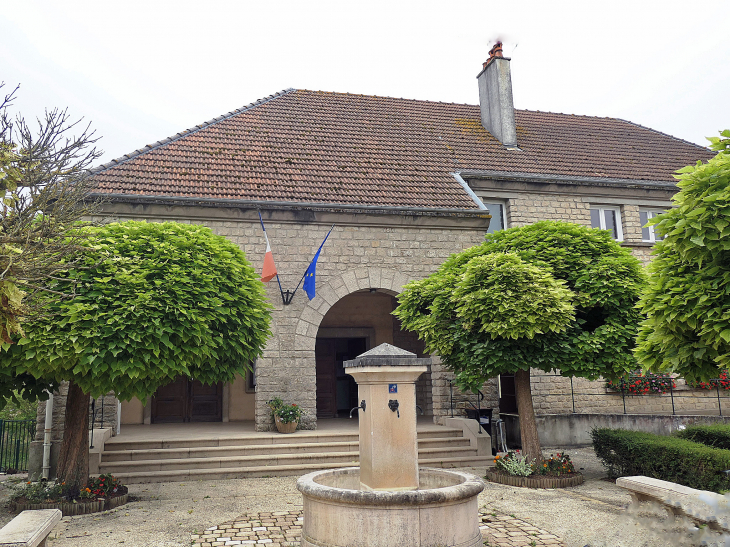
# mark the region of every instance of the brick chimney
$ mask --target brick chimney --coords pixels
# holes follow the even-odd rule
[[[489,53],[490,57],[483,65],[483,70],[477,75],[479,90],[482,126],[503,144],[508,147],[517,147],[517,141],[510,68],[510,59],[502,56],[502,42],[497,42]]]

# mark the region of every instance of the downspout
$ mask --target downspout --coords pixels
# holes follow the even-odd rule
[[[462,178],[458,172],[454,172],[456,173],[451,173],[456,180],[464,189],[471,198],[480,209],[484,210],[488,210],[488,209],[470,187],[466,181]]]
[[[46,402],[44,430],[43,455],[42,466],[42,478],[48,480],[50,476],[50,468],[51,446],[52,446],[51,439],[53,411],[53,402],[54,398],[53,394],[49,392],[49,398]]]

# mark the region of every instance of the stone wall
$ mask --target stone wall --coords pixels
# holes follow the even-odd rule
[[[520,227],[543,220],[552,220],[570,222],[590,227],[591,223],[590,210],[592,205],[607,205],[618,207],[620,211],[623,240],[622,245],[631,249],[634,255],[645,264],[651,259],[651,250],[652,244],[642,241],[642,226],[639,213],[641,208],[668,209],[672,204],[668,201],[672,193],[665,190],[656,192],[657,195],[648,195],[642,199],[630,196],[619,198],[623,191],[614,189],[610,193],[603,195],[599,193],[588,194],[576,192],[574,188],[567,188],[573,192],[545,191],[526,191],[512,192],[481,190],[477,191],[478,195],[488,201],[495,197],[504,201],[506,207],[507,227]]]
[[[95,420],[93,425],[94,429],[107,428],[112,429],[112,435],[116,435],[118,402],[112,391],[106,395],[100,397],[95,400]],[[68,390],[68,382],[62,382],[58,391],[54,393],[53,408],[53,423],[51,436],[54,443],[62,441],[65,418],[66,401]],[[37,420],[35,440],[42,441],[44,436],[46,401],[40,401],[37,408]],[[94,416],[90,405],[89,412],[89,426],[91,429]],[[103,417],[102,414],[102,401],[103,403]]]
[[[580,378],[573,378],[571,387],[571,379],[554,374],[546,374],[541,371],[532,370],[531,383],[535,411],[537,415],[578,413],[597,414],[621,414],[625,411],[629,414],[687,414],[720,415],[720,405],[724,415],[730,414],[730,393],[721,389],[718,396],[717,391],[689,388],[683,379],[676,379],[677,388],[670,393],[637,395],[625,394],[607,388],[604,380],[592,381]]]

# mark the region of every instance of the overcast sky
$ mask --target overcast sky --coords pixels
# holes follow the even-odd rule
[[[0,10],[0,81],[7,82],[4,91],[21,84],[13,110],[33,119],[47,107],[67,107],[72,116],[90,121],[99,136],[105,162],[288,87],[475,104],[479,102],[476,78],[494,40],[501,38],[511,62],[515,108],[623,118],[704,146],[704,138],[730,126],[730,3],[725,0],[600,2],[522,1],[331,1],[166,1],[150,0],[45,2],[26,0]]]

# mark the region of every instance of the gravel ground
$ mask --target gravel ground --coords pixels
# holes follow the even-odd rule
[[[130,493],[134,501],[114,510],[98,514],[64,518],[54,531],[48,544],[53,547],[95,547],[116,545],[161,547],[190,545],[190,535],[246,513],[288,510],[301,507],[301,496],[295,487],[297,477],[272,477],[266,478],[130,485]],[[479,497],[480,506],[497,513],[516,516],[565,539],[567,547],[656,547],[699,544],[700,540],[692,541],[683,529],[664,530],[668,523],[663,512],[642,506],[642,511],[637,514],[626,508],[630,502],[629,494],[604,479],[605,473],[590,447],[568,450],[577,468],[581,468],[587,480],[582,486],[568,489],[538,490],[512,487],[489,483]],[[7,511],[8,485],[23,478],[0,475],[0,526],[6,523],[14,516]],[[467,471],[483,477],[484,468],[463,468]]]

